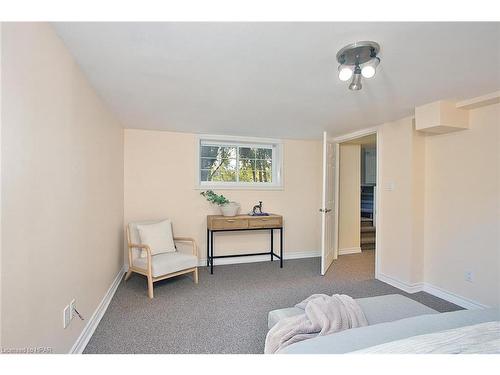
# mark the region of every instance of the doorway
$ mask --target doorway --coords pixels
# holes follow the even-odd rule
[[[339,143],[339,188],[338,199],[339,203],[338,216],[338,252],[339,256],[358,254],[357,256],[366,258],[364,264],[368,265],[375,272],[376,237],[377,231],[376,211],[377,181],[377,135],[373,133],[344,141]]]
[[[323,136],[323,196],[321,210],[322,214],[321,241],[321,274],[325,275],[339,256],[350,255],[359,257],[370,272],[377,276],[381,250],[379,244],[381,239],[377,235],[381,228],[380,211],[380,192],[376,189],[380,182],[380,170],[381,138],[377,128],[372,128],[337,137],[331,137],[325,132]],[[342,205],[344,195],[350,196]]]

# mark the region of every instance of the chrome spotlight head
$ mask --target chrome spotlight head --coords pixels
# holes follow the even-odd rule
[[[347,81],[351,78],[353,74],[353,70],[349,67],[342,65],[340,65],[338,69],[339,71],[339,79],[342,81]]]
[[[359,66],[356,66],[353,76],[353,78],[349,86],[349,90],[353,91],[357,91],[362,89],[361,76],[361,70]]]

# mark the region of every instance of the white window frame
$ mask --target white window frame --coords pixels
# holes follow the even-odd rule
[[[282,141],[278,139],[248,137],[230,136],[205,135],[199,135],[196,137],[195,180],[195,189],[229,189],[252,190],[283,190],[283,152]],[[259,148],[272,148],[272,182],[268,183],[264,182],[234,182],[212,181],[201,181],[200,168],[200,150],[202,143],[207,143],[215,145],[235,146]]]

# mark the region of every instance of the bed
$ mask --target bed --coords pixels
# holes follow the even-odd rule
[[[356,299],[363,310],[369,324],[368,326],[351,329],[324,336],[320,336],[290,345],[277,353],[284,354],[337,354],[354,352],[379,345],[420,335],[424,335],[488,322],[500,321],[500,310],[496,309],[470,310],[462,310],[444,313],[440,313],[426,306],[401,295],[389,295]],[[270,311],[268,315],[268,325],[270,329],[280,319],[302,313],[304,311],[294,307]]]

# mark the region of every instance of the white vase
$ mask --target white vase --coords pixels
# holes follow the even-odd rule
[[[236,216],[240,208],[240,207],[239,203],[235,202],[230,202],[220,206],[221,212],[223,216]]]

